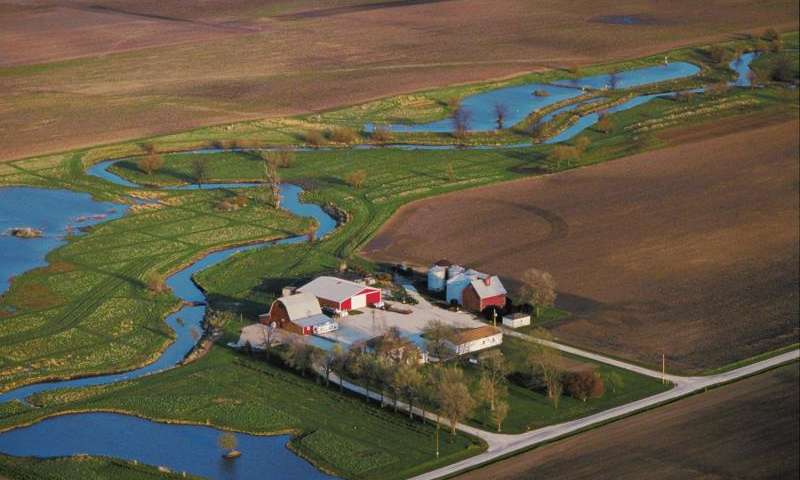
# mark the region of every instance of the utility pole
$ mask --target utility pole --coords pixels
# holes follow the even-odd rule
[[[435,433],[436,449],[436,457],[438,460],[439,456],[439,425],[438,421],[437,421]]]
[[[666,384],[667,383],[666,381],[665,362],[665,355],[666,354],[662,353],[662,384]]]
[[[497,313],[495,308],[492,309],[492,314],[493,326],[496,327],[496,319]]]

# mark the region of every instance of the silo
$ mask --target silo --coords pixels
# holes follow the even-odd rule
[[[445,286],[446,268],[441,266],[437,266],[435,265],[429,269],[427,279],[428,290],[438,292],[444,290]]]

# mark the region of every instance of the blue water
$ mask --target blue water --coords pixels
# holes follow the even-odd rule
[[[730,62],[729,67],[737,73],[737,79],[731,83],[735,86],[743,87],[747,87],[751,86],[750,76],[749,78],[750,70],[750,63],[758,57],[758,53],[754,52],[747,52]]]
[[[222,452],[216,444],[220,431],[210,427],[164,424],[125,415],[106,413],[87,413],[53,417],[28,427],[23,427],[0,434],[0,452],[18,456],[56,457],[83,454],[114,457],[157,466],[165,466],[176,472],[186,471],[192,474],[214,479],[270,479],[274,480],[317,479],[335,478],[321,472],[286,448],[288,436],[258,436],[236,433],[238,448],[243,454],[237,460],[226,460],[221,457]]]
[[[507,117],[504,122],[506,128],[521,121],[534,111],[563,100],[575,97],[583,93],[576,89],[543,84],[534,83],[524,85],[497,89],[469,96],[463,99],[462,108],[470,113],[470,131],[490,131],[496,128],[495,105],[501,104],[507,107]],[[429,123],[408,125],[400,124],[391,125],[391,130],[397,132],[453,132],[452,120],[449,118]],[[532,94],[537,90],[547,91],[548,96],[536,96]],[[371,126],[366,126],[367,130],[371,130]]]
[[[571,86],[575,88],[606,89],[627,89],[667,81],[679,79],[695,75],[700,72],[700,68],[690,63],[684,62],[672,62],[667,64],[640,68],[619,72],[615,75],[609,74],[603,74],[575,79],[557,81],[552,83],[558,85]],[[612,81],[615,76],[616,82]]]
[[[46,265],[45,256],[52,250],[66,243],[64,236],[70,226],[74,234],[81,234],[78,229],[122,216],[127,211],[127,206],[106,202],[100,202],[92,199],[90,194],[64,190],[56,190],[27,187],[0,187],[0,295],[8,289],[11,278],[34,268]],[[8,229],[14,227],[33,227],[43,231],[43,237],[32,239],[23,239],[4,234]]]
[[[206,308],[203,304],[184,307],[167,317],[166,322],[176,333],[176,340],[153,362],[144,367],[123,373],[96,376],[63,381],[58,381],[33,384],[0,394],[0,403],[17,399],[22,400],[36,393],[55,389],[103,385],[136,378],[173,367],[196,345],[191,330],[201,331]],[[297,236],[279,240],[229,248],[207,254],[189,266],[169,276],[165,281],[175,295],[185,301],[197,303],[205,302],[205,296],[193,281],[192,276],[199,271],[217,264],[240,252],[268,247],[272,245],[297,243],[306,241],[306,236]],[[284,183],[281,187],[282,207],[298,216],[309,216],[315,218],[319,224],[316,234],[316,238],[321,238],[336,227],[336,221],[315,204],[305,204],[300,201],[301,187]],[[31,195],[25,203],[35,210],[46,207],[55,212],[59,207],[55,204],[35,205],[39,192],[51,192],[46,190],[31,188]],[[96,169],[90,172],[113,183],[124,185],[127,181],[107,171],[111,163],[106,163],[104,169]],[[241,186],[251,186],[256,184],[205,184],[204,188],[229,188]],[[21,246],[25,247],[39,240],[29,240]],[[109,204],[118,208],[117,204]],[[186,187],[173,187],[183,189]]]
[[[581,88],[600,89],[610,88],[612,75],[604,74],[576,79],[555,81],[551,84],[534,83],[497,89],[469,96],[463,99],[462,108],[469,112],[471,119],[469,131],[490,131],[496,128],[495,105],[502,104],[509,108],[505,123],[507,127],[520,122],[531,113],[554,103],[581,95]],[[693,76],[701,70],[695,65],[684,62],[673,62],[668,64],[641,68],[620,72],[616,76],[614,88],[619,89],[630,88]],[[390,129],[396,132],[423,132],[448,133],[453,131],[452,119],[448,118],[433,122],[421,124],[391,124]],[[535,90],[546,90],[550,95],[546,97],[539,97],[532,95]],[[367,124],[365,130],[370,131],[374,126]]]

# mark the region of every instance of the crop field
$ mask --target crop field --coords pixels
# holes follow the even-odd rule
[[[638,479],[644,477],[657,480],[687,478],[798,478],[798,460],[800,411],[798,407],[798,384],[800,373],[797,362],[786,366],[614,423],[550,445],[544,446],[457,477],[459,480],[539,478],[581,479],[589,477],[603,479]]]
[[[419,202],[401,210],[364,249],[372,258],[389,261],[406,260],[426,264],[443,257],[516,280],[526,268],[537,267],[553,273],[558,283],[559,307],[572,313],[572,317],[547,325],[560,340],[655,365],[664,351],[671,370],[694,371],[716,367],[797,342],[798,224],[797,209],[798,155],[797,120],[790,120],[759,128],[743,119],[744,131],[739,129],[739,117],[723,121],[730,133],[557,175],[484,188]],[[777,121],[770,117],[756,117],[763,121]]]
[[[208,192],[174,192],[162,198],[162,208],[130,213],[120,219],[93,227],[90,233],[76,236],[66,245],[48,255],[49,265],[23,274],[13,281],[11,287],[0,299],[3,316],[0,326],[0,343],[3,347],[0,356],[0,391],[43,380],[129,369],[150,361],[172,341],[172,332],[163,321],[165,314],[177,307],[176,298],[168,294],[155,295],[146,289],[145,281],[149,273],[156,272],[162,276],[186,263],[203,252],[231,244],[289,236],[306,229],[307,221],[265,207],[253,198],[249,207],[232,212],[218,212],[214,205],[231,193],[222,191]],[[68,166],[54,167],[62,173]]]
[[[57,411],[80,411],[103,410],[122,411],[157,420],[207,424],[255,434],[293,433],[291,448],[325,469],[347,477],[369,479],[402,478],[476,454],[485,448],[479,441],[463,435],[441,435],[441,457],[436,459],[434,453],[434,426],[378,406],[373,403],[367,404],[362,398],[340,393],[337,387],[326,388],[294,373],[225,349],[216,349],[195,363],[160,374],[120,384],[76,390],[63,390],[36,395],[31,401],[38,407],[0,413],[0,430],[16,424],[33,422]],[[340,448],[330,451],[331,442]],[[353,451],[356,455],[342,455]]]
[[[489,9],[479,0],[428,2],[337,2],[335,8],[322,1],[206,2],[200,7],[151,1],[73,2],[43,1],[5,3],[0,10],[0,122],[1,159],[11,159],[237,121],[316,112],[369,101],[382,97],[460,83],[491,80],[548,68],[567,68],[634,58],[692,44],[730,39],[770,27],[796,31],[797,2],[777,0],[768,5],[721,0],[702,3],[680,1],[657,5],[650,2],[579,1],[568,4],[555,0],[540,1],[534,8],[525,0],[498,0]],[[633,25],[620,25],[612,20],[623,15],[633,19]],[[49,36],[35,34],[42,25],[48,25]]]

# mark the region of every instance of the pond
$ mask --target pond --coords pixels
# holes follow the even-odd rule
[[[23,427],[0,434],[0,451],[17,456],[55,457],[83,454],[133,460],[155,466],[164,466],[175,472],[185,472],[213,479],[268,479],[281,480],[308,479],[312,480],[336,478],[325,474],[287,449],[288,436],[258,436],[236,433],[238,448],[243,454],[237,460],[226,460],[221,457],[222,451],[216,444],[221,431],[210,427],[159,423],[131,416],[109,413],[86,413],[53,417],[27,427]]]
[[[603,90],[607,88],[622,89],[637,87],[696,75],[700,70],[698,66],[685,62],[670,62],[665,64],[634,69],[611,74],[605,74],[572,79],[555,81],[550,84],[534,83],[497,89],[465,97],[460,105],[470,114],[470,131],[490,131],[496,129],[496,105],[501,104],[507,108],[506,127],[516,124],[535,111],[563,100],[577,97],[583,93],[582,88]],[[396,132],[417,132],[448,133],[453,131],[453,119],[447,118],[433,122],[421,124],[391,124],[390,129]],[[547,96],[535,96],[536,91],[546,92]],[[375,127],[367,123],[365,130],[370,131]]]
[[[0,295],[8,289],[11,278],[34,268],[46,265],[45,257],[49,252],[66,243],[67,233],[80,234],[82,228],[120,217],[127,211],[126,206],[113,203],[96,201],[87,193],[58,189],[60,190],[26,187],[0,187]],[[42,231],[42,237],[28,239],[15,237],[8,234],[7,230],[17,227],[32,227]]]

